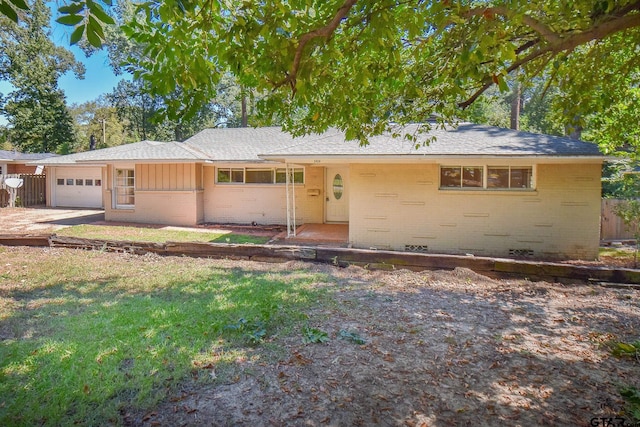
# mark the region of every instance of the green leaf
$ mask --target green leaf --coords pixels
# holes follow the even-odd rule
[[[76,14],[83,10],[84,8],[84,3],[71,3],[71,4],[64,6],[60,7],[58,10],[59,13],[64,14]]]
[[[9,0],[12,4],[22,10],[29,10],[29,7],[24,0]]]
[[[497,76],[498,84],[499,88],[501,92],[509,92],[510,89],[504,78],[504,76],[500,75]]]
[[[82,38],[85,29],[85,25],[83,24],[84,25],[79,25],[73,32],[70,37],[70,44],[73,45],[78,43]]]
[[[83,20],[83,16],[79,15],[66,15],[58,18],[56,20],[58,23],[69,26],[74,26],[79,23]]]
[[[99,21],[106,24],[112,25],[116,24],[112,17],[108,15],[100,5],[90,0],[87,0],[87,5],[92,15]]]
[[[12,8],[10,4],[9,4],[4,1],[3,1],[1,2],[0,3],[0,13],[4,14],[6,17],[17,23],[18,21],[18,17],[16,11]]]
[[[87,26],[87,39],[91,45],[91,46],[96,47],[102,47],[102,42],[105,38],[102,30],[102,26],[93,16],[89,16],[89,23]]]

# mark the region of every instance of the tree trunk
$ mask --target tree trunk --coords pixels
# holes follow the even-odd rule
[[[246,95],[243,89],[241,97],[241,127],[247,127],[248,125],[247,103]]]
[[[514,89],[513,98],[511,104],[511,108],[510,127],[515,130],[519,130],[520,126],[519,122],[521,107],[521,88],[519,82],[516,82]]]

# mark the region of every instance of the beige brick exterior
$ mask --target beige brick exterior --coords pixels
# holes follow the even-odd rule
[[[203,218],[202,199],[203,193],[202,182],[202,164],[138,164],[134,165],[111,165],[107,167],[107,178],[103,186],[105,193],[105,219],[109,221],[180,225],[185,226],[194,225],[202,222]],[[135,207],[131,209],[116,209],[113,200],[114,168],[131,168],[135,168]]]
[[[352,164],[350,171],[350,242],[354,247],[405,250],[407,245],[414,245],[430,252],[501,256],[508,256],[511,251],[532,251],[535,258],[570,258],[593,259],[598,257],[599,235],[601,165],[595,164],[541,164],[534,166],[535,191],[439,190],[439,164],[414,164],[396,165],[374,164]]]
[[[248,224],[255,222],[259,224],[286,224],[287,216],[286,187],[281,184],[217,184],[215,166],[204,166],[204,221],[210,223],[225,223]],[[305,170],[304,184],[295,186],[296,213],[297,225],[308,223],[323,223],[323,196],[324,168],[308,167]],[[231,167],[235,168],[250,167],[256,168],[255,164],[234,164],[230,165],[216,165],[220,167]]]

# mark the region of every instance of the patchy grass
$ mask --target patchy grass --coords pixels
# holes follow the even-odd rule
[[[64,236],[93,239],[118,240],[123,241],[139,241],[159,243],[163,243],[169,241],[184,242],[188,241],[193,242],[240,243],[245,243],[262,244],[268,241],[270,237],[217,232],[187,230],[123,226],[78,225],[59,230],[56,234]]]
[[[258,263],[251,269],[237,268],[223,261],[169,258],[51,249],[9,249],[0,247],[2,266],[0,273],[0,425],[91,425],[120,424],[122,410],[147,410],[163,399],[186,379],[207,382],[223,379],[237,361],[263,357],[270,352],[254,353],[254,345],[264,343],[268,348],[270,336],[296,333],[305,321],[304,308],[323,300],[324,293],[313,287],[314,282],[327,280],[317,274],[296,270],[277,271]],[[243,322],[259,326],[259,331],[233,328]]]
[[[615,266],[635,268],[635,249],[630,247],[601,247],[599,251],[599,260],[605,262],[606,264]]]

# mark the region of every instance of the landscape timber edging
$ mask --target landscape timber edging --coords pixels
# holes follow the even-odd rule
[[[0,234],[0,245],[11,246],[44,246],[141,254],[152,253],[162,255],[254,260],[265,262],[284,262],[292,260],[318,262],[340,266],[356,265],[371,269],[407,269],[416,271],[441,269],[452,270],[458,267],[463,267],[488,276],[527,278],[533,280],[560,280],[591,281],[640,285],[640,270],[634,269],[602,267],[575,265],[551,262],[454,255],[414,253],[363,249],[299,246],[213,243],[189,242],[174,242],[158,243],[76,238],[45,234]]]

